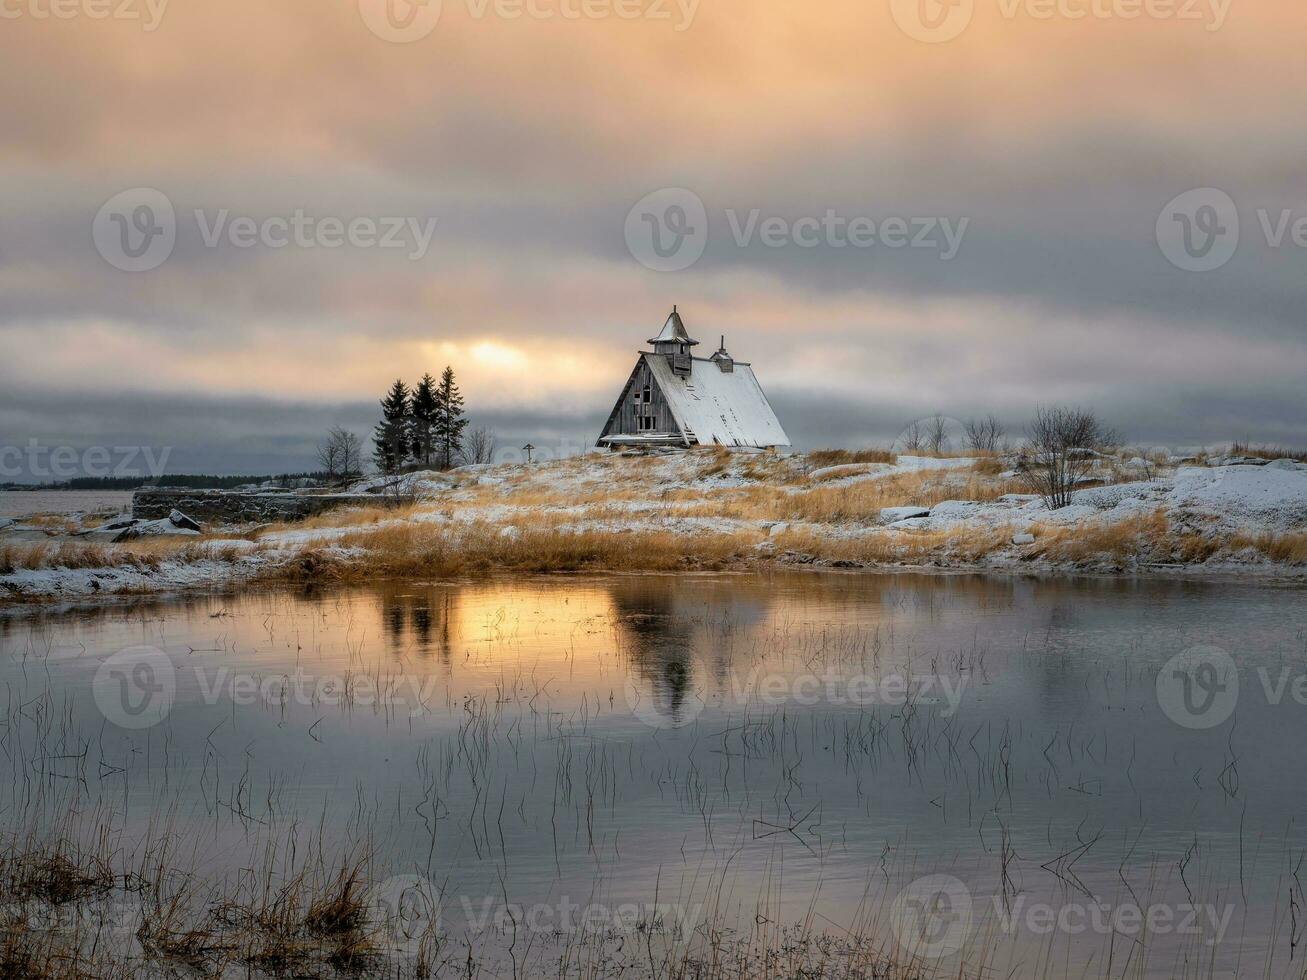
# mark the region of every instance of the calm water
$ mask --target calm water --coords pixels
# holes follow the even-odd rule
[[[947,977],[984,968],[997,976],[1302,976],[1306,914],[1300,877],[1307,846],[1307,590],[1259,585],[809,574],[786,576],[634,576],[288,592],[0,620],[0,680],[9,691],[0,798],[9,827],[49,826],[68,819],[110,827],[125,853],[167,829],[194,870],[216,881],[247,873],[271,841],[334,854],[365,842],[373,849],[377,901],[416,919],[428,893],[453,948],[471,947],[489,973],[546,965],[573,941],[569,907],[588,907],[609,954],[635,970],[648,965],[630,923],[659,905],[664,940],[692,946],[710,935],[774,942],[781,927],[869,937]]]
[[[128,491],[0,491],[0,517],[22,517],[38,514],[56,514],[104,512],[128,512],[131,508],[132,493]]]

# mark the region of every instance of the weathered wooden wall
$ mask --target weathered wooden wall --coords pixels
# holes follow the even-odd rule
[[[659,434],[680,436],[680,432],[656,382],[653,377],[643,357],[622,395],[613,424],[605,435],[620,435]],[[633,396],[636,391],[642,391],[647,384],[652,390],[653,399],[650,404],[655,420],[655,428],[651,430],[640,430],[637,419],[637,410],[643,409],[643,403],[637,403]]]

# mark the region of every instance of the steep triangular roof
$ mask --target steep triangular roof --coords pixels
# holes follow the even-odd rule
[[[648,340],[649,344],[670,343],[677,343],[689,346],[697,345],[698,341],[690,338],[675,306],[659,336]]]
[[[694,358],[695,371],[692,377],[679,376],[673,372],[665,355],[644,354],[653,378],[660,388],[673,417],[684,435],[701,445],[718,445],[732,447],[766,447],[790,445],[790,441],[768,401],[750,365],[743,362],[734,362],[734,371],[724,372],[714,360]]]

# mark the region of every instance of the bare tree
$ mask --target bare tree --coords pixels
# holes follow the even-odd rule
[[[363,471],[363,444],[361,438],[354,432],[339,429],[339,440],[341,447],[342,475],[346,478],[359,477]]]
[[[949,444],[947,429],[947,419],[938,413],[926,422],[926,443],[930,452],[936,455],[941,455],[948,450]]]
[[[910,452],[918,452],[922,450],[925,444],[925,437],[921,421],[912,421],[903,431],[900,438],[902,448]]]
[[[469,430],[464,436],[462,454],[466,462],[472,464],[483,464],[492,462],[497,448],[497,438],[494,430],[482,427]]]
[[[320,467],[331,481],[348,478],[361,472],[361,458],[362,446],[360,438],[355,434],[337,426],[332,426],[323,441],[318,444],[317,456]]]
[[[1105,426],[1092,412],[1066,407],[1040,407],[1026,431],[1027,442],[1018,459],[1017,469],[1032,491],[1041,495],[1050,509],[1057,509],[1069,505],[1074,491],[1094,469],[1100,456],[1119,441],[1115,432]]]
[[[978,452],[997,452],[1001,450],[1006,433],[1002,425],[995,415],[991,414],[979,419],[975,418],[968,419],[964,424],[968,448]]]

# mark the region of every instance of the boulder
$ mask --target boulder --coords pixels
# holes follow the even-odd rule
[[[976,509],[982,506],[979,502],[963,500],[945,500],[929,509],[929,517],[943,517],[966,518],[974,516]]]
[[[882,508],[879,513],[879,518],[882,523],[889,524],[912,518],[928,517],[931,511],[927,508],[909,506]]]
[[[788,522],[779,522],[771,525],[768,532],[770,537],[776,537],[788,531],[790,526]]]
[[[1206,464],[1210,467],[1223,467],[1240,465],[1257,466],[1266,466],[1270,461],[1263,458],[1232,455],[1219,455],[1208,457]]]
[[[1019,546],[1034,544],[1036,539],[1031,533],[1018,533],[1013,536],[1012,543]]]
[[[0,517],[0,530],[5,529],[17,524],[17,519],[5,517]]]
[[[168,519],[176,528],[198,532],[202,532],[202,526],[198,523],[185,515],[177,509],[173,509],[170,513]]]

